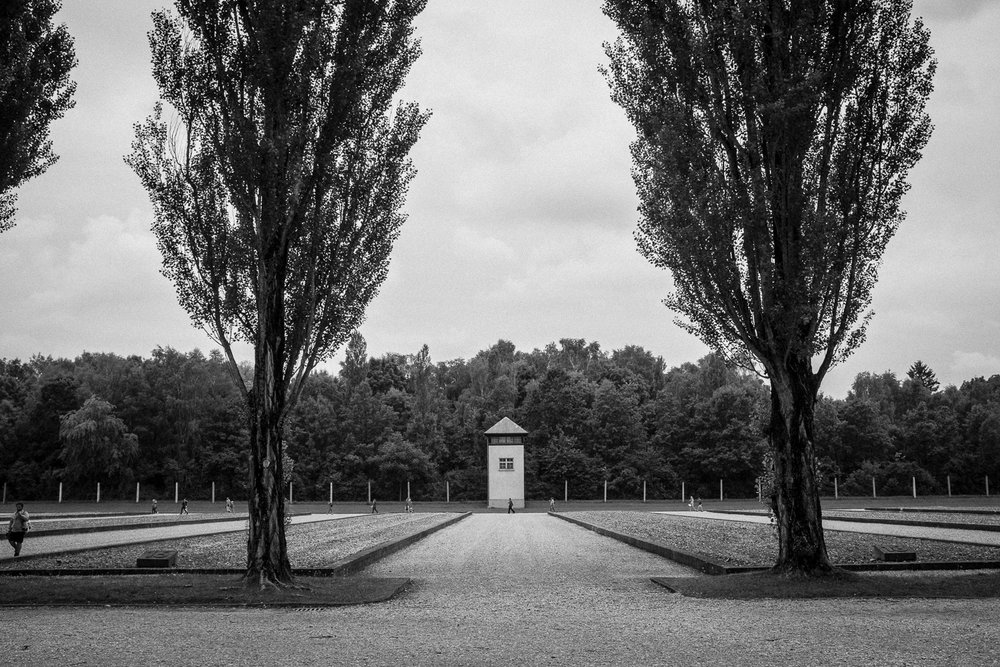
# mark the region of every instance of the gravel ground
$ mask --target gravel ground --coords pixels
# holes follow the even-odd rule
[[[344,557],[380,543],[423,530],[454,516],[448,513],[414,514],[397,513],[372,515],[288,526],[286,534],[290,560],[295,568],[325,567]],[[246,531],[239,531],[213,535],[183,538],[106,548],[49,557],[40,556],[28,559],[0,561],[0,569],[89,568],[111,568],[134,567],[136,559],[144,551],[169,549],[178,551],[178,566],[183,567],[208,568],[243,568],[246,563]]]
[[[604,527],[683,551],[704,554],[727,565],[740,566],[770,566],[777,559],[777,545],[772,526],[768,525],[658,514],[630,512],[601,511],[597,512],[571,512],[566,515]],[[890,551],[915,551],[920,561],[1000,560],[1000,548],[979,546],[929,540],[826,530],[827,552],[834,563],[865,563],[874,561],[872,548],[876,545]]]
[[[956,524],[956,527],[964,527],[980,525],[1000,525],[1000,515],[994,514],[990,515],[955,512],[909,512],[866,510],[862,511],[823,511],[824,518],[858,518],[900,521],[925,521]]]
[[[352,665],[611,665],[625,664],[738,665],[892,665],[995,664],[1000,637],[994,600],[905,600],[870,599],[783,601],[695,600],[672,594],[648,581],[648,574],[676,575],[680,566],[544,514],[478,515],[470,517],[369,568],[363,575],[412,577],[414,586],[393,600],[377,605],[316,610],[88,609],[0,609],[0,654],[30,665],[257,665],[343,664]]]

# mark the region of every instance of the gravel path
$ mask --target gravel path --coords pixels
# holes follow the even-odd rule
[[[0,655],[15,657],[18,664],[102,665],[174,665],[339,664],[362,665],[605,665],[632,664],[735,665],[901,665],[996,664],[1000,633],[993,600],[912,600],[710,601],[682,598],[648,582],[648,574],[676,575],[686,568],[543,514],[498,515],[474,515],[367,569],[365,575],[407,575],[416,581],[406,593],[384,604],[319,610],[83,609],[0,609]]]

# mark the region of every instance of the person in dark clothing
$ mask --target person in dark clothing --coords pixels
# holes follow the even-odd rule
[[[7,537],[10,544],[14,549],[14,557],[19,556],[26,532],[30,529],[29,516],[25,510],[23,503],[16,503],[16,510],[11,519],[9,524]]]
[[[510,497],[508,500],[508,513],[515,513],[512,499]]]
[[[371,504],[371,513],[375,514],[379,514],[379,512],[377,508],[377,500],[373,498]]]

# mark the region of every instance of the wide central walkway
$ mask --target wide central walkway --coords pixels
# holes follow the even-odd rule
[[[638,595],[657,586],[648,580],[653,576],[698,576],[697,571],[545,514],[474,514],[445,530],[435,533],[414,545],[369,567],[363,574],[371,576],[410,576],[417,582],[418,597],[474,598],[489,597],[498,604],[550,606],[554,609],[564,606],[567,600],[586,596],[597,602],[607,593]]]

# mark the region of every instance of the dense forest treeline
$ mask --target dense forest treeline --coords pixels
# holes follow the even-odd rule
[[[377,498],[402,499],[408,481],[415,500],[444,498],[446,480],[452,499],[477,500],[486,498],[485,430],[506,415],[527,429],[526,484],[528,498],[562,497],[567,482],[571,498],[600,498],[607,480],[609,498],[640,498],[644,481],[648,498],[680,498],[682,481],[689,495],[717,498],[720,478],[727,497],[752,497],[763,466],[769,392],[758,377],[730,368],[715,354],[668,370],[662,358],[634,345],[608,353],[583,339],[565,339],[527,353],[502,340],[470,359],[433,363],[426,345],[416,353],[369,357],[363,337],[353,334],[338,374],[314,373],[286,423],[287,457],[296,500],[326,500],[332,482],[335,501],[366,499],[369,481]],[[132,498],[138,481],[144,498],[173,496],[175,482],[188,498],[208,498],[213,482],[218,496],[246,497],[247,439],[242,405],[221,355],[158,348],[147,358],[88,352],[73,360],[37,356],[26,362],[0,359],[0,463],[9,498],[52,499],[63,482],[65,499],[93,499],[100,481],[104,498]],[[820,399],[815,434],[823,491],[832,494],[835,477],[841,494],[867,495],[875,476],[879,495],[908,494],[915,476],[920,494],[944,493],[949,476],[953,493],[984,493],[986,476],[1000,484],[1000,374],[941,389],[931,370],[917,361],[902,380],[892,373],[859,373],[846,399]]]

